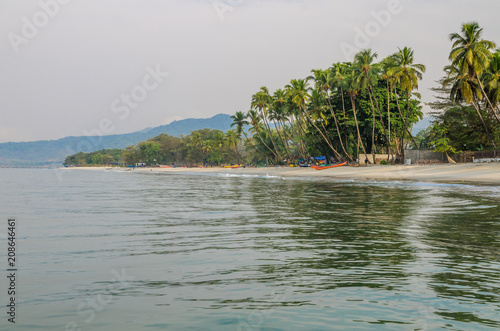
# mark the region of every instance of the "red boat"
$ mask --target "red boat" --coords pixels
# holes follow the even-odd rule
[[[334,165],[317,166],[313,166],[314,169],[319,170],[323,170],[331,168],[343,166],[347,164],[347,160],[346,162]]]

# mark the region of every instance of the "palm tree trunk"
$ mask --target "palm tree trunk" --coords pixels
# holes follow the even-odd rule
[[[406,122],[401,110],[399,103],[399,99],[397,93],[398,92],[395,92],[396,102],[398,110],[404,126],[404,128],[411,138],[417,150],[419,149],[417,144],[414,139],[406,124]],[[403,143],[401,144],[402,154],[404,154],[404,145]],[[403,138],[402,138],[404,141],[404,135],[403,133]]]
[[[328,132],[322,121],[321,120],[321,124],[325,133],[327,139],[330,146],[336,153],[339,160],[340,161],[342,160],[342,156],[338,152],[337,150],[333,148],[333,144],[331,140],[328,135]]]
[[[375,95],[372,87],[370,83],[369,87],[369,91],[371,91],[371,95],[372,95],[375,102],[376,108],[378,112],[380,120],[380,122],[383,128],[384,134],[386,138],[388,145],[388,159],[391,156],[389,151],[390,149],[390,135],[389,137],[387,131],[383,122],[382,114],[377,100],[375,97]],[[370,96],[370,100],[372,108],[373,110],[373,102]]]
[[[344,117],[346,117],[345,104],[344,98],[343,87],[340,87],[341,91],[341,95],[343,108],[343,113]]]
[[[283,130],[284,141],[286,145],[286,148],[289,153],[289,154],[291,157],[292,161],[295,161],[295,157],[291,152],[289,141],[287,134],[287,132],[285,122],[284,122],[280,119],[279,121]]]
[[[388,122],[388,139],[389,143],[388,148],[388,160],[387,160],[389,163],[389,159],[392,154],[391,137],[391,129],[390,110],[390,97],[392,93],[390,91],[389,86],[389,82],[388,79],[386,83],[387,89],[387,102]]]
[[[270,136],[272,144],[275,149],[277,155],[280,162],[283,162],[283,159],[280,153],[274,140],[274,138],[266,117],[264,112],[265,111],[261,110],[261,115],[263,119],[266,126],[268,132]]]
[[[300,117],[297,121],[297,122],[299,125],[299,127],[303,134],[305,135],[305,130],[302,125],[300,119]],[[318,151],[321,151],[322,150],[320,146],[319,147],[314,139],[312,140],[311,140],[313,145],[315,146]]]
[[[360,143],[365,156],[365,157],[368,162],[368,163],[372,164],[368,158],[367,155],[365,148],[361,139],[361,137],[356,113],[355,102],[352,96],[351,95],[351,100],[356,126],[358,138],[358,147]],[[359,151],[358,153],[359,156]],[[359,150],[359,146],[358,149]],[[358,158],[359,160],[359,157]]]
[[[493,138],[481,114],[477,105],[473,100],[472,103],[482,123],[486,133],[488,137],[491,141],[495,150],[495,155],[497,150],[498,150]]]
[[[290,160],[291,160],[290,154],[284,141],[281,134],[280,130],[281,126],[280,127],[280,123],[278,120],[277,128],[276,130],[278,134],[280,140],[284,148],[287,155],[287,164],[290,164]]]
[[[244,131],[243,133],[246,139],[248,144],[261,154],[262,156],[266,157],[266,162],[267,160],[267,156],[258,149],[255,145],[251,144],[251,143],[246,133]]]
[[[257,133],[259,137],[259,138],[261,141],[270,152],[277,158],[278,158],[278,155],[266,144],[261,136],[260,132],[257,127],[256,129]]]
[[[349,159],[350,161],[354,161],[353,160],[351,156],[346,150],[343,143],[342,136],[340,133],[338,121],[332,106],[329,98],[326,96],[327,101],[329,106],[329,109],[334,119],[335,124],[340,143],[343,150],[343,151]]]
[[[500,122],[500,119],[488,97],[484,90],[482,83],[477,75],[477,71],[475,75],[478,81],[482,92],[490,107],[496,119]]]

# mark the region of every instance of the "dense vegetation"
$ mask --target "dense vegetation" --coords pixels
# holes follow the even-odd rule
[[[450,35],[453,47],[449,57],[450,64],[444,68],[445,75],[439,82],[439,87],[433,89],[436,93],[436,101],[430,104],[433,109],[436,120],[431,128],[420,134],[421,148],[435,148],[441,152],[474,151],[492,150],[497,151],[500,144],[500,49],[494,50],[496,46],[493,42],[481,39],[482,30],[476,22],[463,24],[461,34],[455,33]]]
[[[119,149],[105,149],[89,153],[80,152],[76,154],[71,155],[66,158],[63,164],[66,165],[77,165],[81,166],[92,165],[109,165],[114,164],[118,165],[121,160],[122,156],[123,150]]]
[[[36,165],[55,164],[60,165],[67,155],[82,152],[92,152],[104,149],[122,149],[130,145],[136,144],[165,132],[174,136],[182,135],[186,135],[195,130],[206,128],[216,129],[224,131],[230,129],[231,120],[229,115],[225,114],[220,114],[211,118],[203,119],[186,119],[172,122],[172,123],[131,133],[91,137],[84,136],[72,137],[68,137],[57,140],[28,142],[12,142],[0,144],[0,165]],[[90,133],[96,133],[89,129]]]
[[[121,162],[129,164],[144,162],[150,165],[159,163],[180,165],[248,163],[291,164],[305,161],[314,156],[326,155],[333,161],[355,161],[361,154],[371,161],[375,160],[375,154],[387,154],[387,161],[401,162],[405,148],[426,148],[447,153],[462,150],[473,150],[496,149],[499,143],[500,123],[499,111],[500,95],[500,51],[491,52],[495,47],[495,43],[481,39],[482,30],[477,23],[463,24],[462,34],[454,33],[449,36],[454,45],[449,57],[451,64],[445,68],[445,76],[434,90],[437,94],[435,102],[430,104],[435,111],[436,120],[431,127],[413,137],[412,126],[422,118],[418,83],[425,71],[425,65],[415,63],[414,51],[407,47],[401,48],[395,53],[376,63],[377,54],[369,49],[358,52],[352,62],[334,63],[330,68],[312,70],[310,76],[302,79],[292,79],[288,85],[271,93],[267,87],[263,87],[251,97],[251,109],[231,116],[233,129],[225,132],[209,129],[194,131],[188,136],[178,138],[163,134],[124,149]]]

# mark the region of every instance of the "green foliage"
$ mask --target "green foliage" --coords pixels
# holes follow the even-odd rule
[[[230,129],[231,121],[230,116],[225,114],[220,114],[211,118],[205,119],[188,119],[176,121],[169,124],[147,129],[132,133],[124,134],[120,134],[98,137],[89,137],[85,136],[77,137],[68,137],[57,140],[13,143],[0,143],[0,163],[4,165],[28,165],[59,164],[70,154],[75,154],[79,152],[83,152],[87,153],[104,149],[122,149],[129,145],[133,145],[159,135],[162,133],[167,132],[172,136],[186,135],[193,131],[205,128],[217,129],[225,132]]]
[[[107,165],[120,163],[119,162],[122,156],[122,150],[118,149],[105,149],[89,153],[85,153],[81,152],[67,157],[66,158],[63,164],[66,165],[80,165],[78,166],[87,165]]]
[[[448,138],[440,138],[439,140],[435,141],[432,142],[433,146],[434,144],[435,146],[434,152],[442,152],[447,154],[448,153],[455,153],[457,152],[455,148],[450,145],[450,139]]]

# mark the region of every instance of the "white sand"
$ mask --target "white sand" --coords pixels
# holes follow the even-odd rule
[[[461,182],[491,184],[500,184],[500,163],[489,163],[485,164],[468,163],[464,164],[413,165],[408,166],[402,165],[379,165],[356,167],[343,166],[319,171],[311,168],[279,167],[229,169],[216,167],[212,168],[137,168],[133,169],[129,168],[90,167],[64,168],[69,169],[100,170],[106,169],[110,170],[114,169],[127,170],[138,172],[199,173],[218,173],[263,175],[287,177],[314,177],[312,178],[324,177],[334,179],[386,180],[405,180],[439,182],[452,182],[456,183]]]

